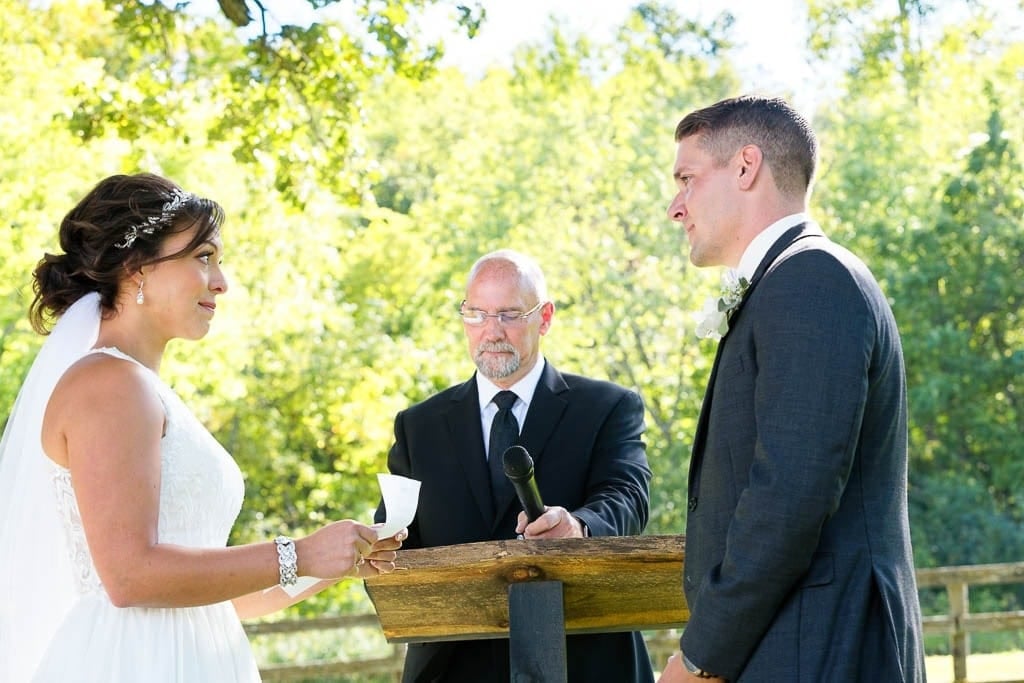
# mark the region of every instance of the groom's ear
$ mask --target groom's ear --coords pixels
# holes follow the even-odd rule
[[[738,165],[737,178],[740,190],[750,190],[756,179],[760,174],[763,163],[763,153],[757,145],[749,144],[740,149],[738,156]]]

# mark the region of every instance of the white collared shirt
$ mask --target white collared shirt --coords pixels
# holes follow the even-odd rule
[[[739,262],[738,266],[734,271],[737,276],[745,279],[750,282],[755,271],[773,244],[789,229],[804,222],[809,222],[809,215],[802,212],[783,217],[759,233],[746,248]]]
[[[517,401],[513,404],[512,411],[518,423],[521,432],[529,406],[542,373],[546,361],[543,356],[539,355],[534,367],[521,379],[508,389],[517,394]],[[479,372],[475,374],[477,385],[483,438],[485,454],[488,455],[490,428],[498,410],[497,406],[493,401],[494,395],[503,390]]]

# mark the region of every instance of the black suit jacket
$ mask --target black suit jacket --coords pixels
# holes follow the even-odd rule
[[[907,405],[902,352],[896,324],[887,301],[866,266],[851,253],[829,241],[815,225],[793,227],[769,250],[719,346],[701,413],[691,461],[684,588],[692,616],[680,641],[684,652],[699,666],[739,683],[904,682],[924,680],[920,611],[912,560],[907,503]]]
[[[585,523],[593,536],[641,534],[648,520],[650,472],[641,435],[644,429],[644,409],[640,396],[615,384],[557,372],[549,363],[544,368],[521,431],[520,442],[534,460],[536,482],[544,505],[563,506]],[[471,378],[397,414],[395,421],[395,442],[387,458],[390,472],[421,481],[419,504],[403,548],[430,547],[513,538],[520,506],[513,492],[507,492],[495,516],[492,505],[476,381]],[[410,644],[403,676],[405,682],[443,681],[449,683],[508,682],[510,677],[508,639]],[[653,681],[648,653],[639,632],[567,636],[567,666],[569,683]],[[384,520],[384,509],[378,509],[376,519]]]

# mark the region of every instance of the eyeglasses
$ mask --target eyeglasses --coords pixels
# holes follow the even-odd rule
[[[512,311],[501,311],[497,313],[488,313],[480,309],[466,308],[466,303],[464,299],[460,304],[459,312],[465,324],[472,326],[482,326],[486,324],[488,318],[496,318],[502,326],[511,327],[524,325],[528,317],[539,310],[546,302],[542,301],[526,312]]]

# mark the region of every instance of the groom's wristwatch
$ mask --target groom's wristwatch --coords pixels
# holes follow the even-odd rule
[[[717,676],[702,669],[691,662],[683,652],[682,655],[682,663],[687,672],[697,677],[707,679],[714,678]]]

